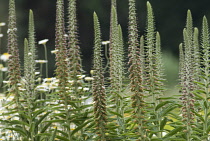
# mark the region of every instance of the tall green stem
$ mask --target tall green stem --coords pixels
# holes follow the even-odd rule
[[[44,46],[45,54],[46,66],[46,78],[48,78],[48,63],[47,52],[47,48],[45,43]]]

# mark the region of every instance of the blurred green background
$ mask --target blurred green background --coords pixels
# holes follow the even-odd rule
[[[164,59],[169,85],[171,85],[177,82],[178,62],[177,60],[178,56],[178,46],[181,41],[182,43],[182,31],[185,25],[186,17],[186,13],[189,8],[192,12],[194,21],[194,25],[200,29],[203,15],[207,15],[207,19],[210,19],[210,12],[209,8],[210,2],[209,0],[150,0],[151,5],[152,4],[155,16],[156,22],[156,29],[160,32],[162,40],[162,46],[164,54]],[[28,13],[29,9],[33,10],[35,15],[36,37],[37,41],[44,39],[49,39],[49,42],[47,43],[49,60],[50,72],[52,77],[54,73],[54,55],[49,52],[54,49],[55,8],[56,0],[16,0],[17,21],[18,31],[18,37],[21,59],[23,59],[23,40],[27,37],[28,19]],[[92,15],[95,10],[99,17],[101,23],[102,35],[103,40],[109,40],[109,26],[110,6],[111,0],[78,0],[77,5],[78,9],[77,9],[79,32],[79,37],[82,54],[84,70],[88,73],[91,68],[92,51],[93,43],[93,22]],[[119,22],[123,28],[123,32],[125,41],[125,48],[127,48],[127,36],[128,14],[128,0],[117,0],[118,5],[117,9],[119,18]],[[141,35],[143,35],[145,31],[146,17],[146,0],[136,0],[136,4],[139,30]],[[8,18],[8,4],[9,0],[0,0],[0,22],[7,22]],[[2,51],[1,53],[6,52],[7,40],[6,32],[8,27],[3,27],[2,31],[4,35],[2,39],[2,43],[0,47]],[[38,55],[38,59],[44,59],[44,49],[42,45],[37,45]]]

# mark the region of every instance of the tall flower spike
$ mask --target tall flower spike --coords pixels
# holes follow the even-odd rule
[[[145,47],[144,42],[145,42],[143,34],[140,39],[140,56],[139,54],[140,60],[141,70],[142,82],[143,92],[145,90],[146,86],[146,80],[147,78],[145,64]]]
[[[114,6],[112,8],[112,14],[114,14],[110,17],[112,17],[112,25],[110,26],[111,28],[112,33],[111,33],[112,35],[110,41],[111,41],[110,44],[110,71],[111,87],[112,91],[115,90],[116,90],[119,92],[118,88],[119,90],[120,86],[119,88],[119,69],[120,69],[118,65],[119,65],[119,37],[117,16],[116,10]],[[115,99],[116,100],[117,100],[115,96],[114,95]],[[115,91],[114,93],[116,93]]]
[[[124,130],[124,124],[123,117],[124,111],[123,113],[122,96],[121,94],[122,90],[122,79],[124,74],[122,73],[124,68],[123,67],[123,50],[122,41],[122,37],[119,36],[120,32],[118,26],[117,14],[116,9],[113,5],[112,7],[111,18],[110,32],[111,30],[110,36],[111,34],[110,43],[110,66],[110,95],[111,99],[115,102],[116,106],[116,112],[122,116],[117,116],[118,126],[119,124],[118,133],[122,133]]]
[[[12,93],[15,95],[16,101],[17,103],[19,98],[18,84],[20,81],[20,66],[19,51],[17,43],[17,37],[16,33],[17,33],[16,21],[15,4],[15,0],[10,0],[9,3],[9,13],[8,30],[8,53],[11,55],[9,60],[8,61],[8,76],[10,83],[11,87],[10,88],[10,93]]]
[[[106,129],[105,131],[106,125],[107,116],[106,111],[106,98],[104,82],[104,76],[102,70],[103,70],[102,65],[102,60],[101,55],[102,57],[101,50],[101,35],[100,26],[97,15],[94,11],[93,17],[94,19],[94,33],[95,37],[94,44],[94,65],[93,63],[94,74],[93,78],[94,78],[93,82],[92,86],[93,84],[94,109],[94,113],[96,124],[97,134],[99,135],[98,137],[100,141],[106,141],[106,136],[105,138]]]
[[[76,0],[69,0],[68,7],[68,26],[67,31],[68,29],[68,53],[69,63],[70,79],[74,81],[73,85],[71,86],[74,86],[75,94],[77,90],[77,88],[81,85],[77,83],[78,78],[77,76],[81,74],[82,68],[80,52],[80,46],[78,44],[77,25],[76,8]]]
[[[146,37],[146,41],[145,39],[146,44],[145,48],[146,58],[146,68],[148,73],[147,74],[147,82],[148,90],[151,97],[152,95],[152,102],[155,103],[155,91],[154,93],[155,87],[155,76],[156,72],[155,66],[156,68],[155,63],[156,59],[154,53],[155,55],[155,32],[154,17],[152,7],[150,3],[148,1],[147,4],[147,20]]]
[[[144,96],[142,86],[142,80],[140,64],[139,50],[138,46],[139,46],[138,36],[137,23],[136,15],[135,0],[129,0],[129,23],[128,27],[129,39],[129,53],[128,58],[129,56],[129,62],[128,64],[130,65],[129,70],[130,75],[129,75],[131,91],[134,94],[131,96],[132,102],[133,112],[133,116],[134,122],[138,125],[136,125],[138,130],[137,131],[139,135],[139,140],[145,141],[146,140],[147,140],[146,130],[145,121],[145,114],[144,105],[145,107]]]
[[[194,77],[195,77],[194,80],[196,82],[199,82],[200,80],[199,76],[201,72],[200,69],[200,62],[201,64],[200,57],[200,53],[199,49],[200,51],[199,42],[198,35],[199,33],[198,28],[194,28],[193,41],[193,57],[194,55],[192,63],[193,61],[194,63],[193,62]],[[195,83],[194,86],[195,84],[195,89],[198,89],[198,85]]]
[[[113,24],[113,10],[112,10],[114,6],[115,9],[117,9],[116,2],[116,0],[111,0],[111,9],[110,22],[110,42],[111,42],[113,31],[112,30],[113,26],[112,28]],[[118,10],[116,10],[116,11],[117,11]]]
[[[156,45],[155,43],[156,48],[155,53],[156,57],[156,61],[157,75],[157,81],[158,81],[156,86],[158,89],[157,91],[158,97],[164,94],[163,93],[163,92],[165,88],[164,87],[164,83],[163,83],[165,79],[164,80],[164,75],[163,62],[162,58],[161,45],[161,40],[159,32],[157,32],[156,35]]]
[[[186,125],[186,129],[187,133],[186,132],[187,140],[188,141],[190,141],[192,138],[192,127],[194,120],[194,113],[192,113],[192,110],[194,110],[194,96],[192,92],[192,84],[193,86],[191,79],[192,75],[190,69],[190,61],[189,57],[191,56],[190,51],[190,49],[186,46],[189,46],[189,40],[186,28],[183,30],[184,42],[184,46],[186,50],[185,53],[184,58],[184,62],[183,67],[184,65],[184,72],[186,73],[182,75],[183,79],[182,98],[181,96],[182,104],[182,114],[184,125]]]
[[[36,55],[35,38],[35,34],[34,19],[33,12],[31,9],[29,12],[29,19],[28,36],[28,51],[27,58],[28,64],[24,67],[28,67],[27,68],[26,74],[24,74],[25,78],[26,79],[28,84],[27,83],[28,91],[33,98],[34,100],[36,96],[35,95],[35,79],[36,79],[35,75],[36,63],[35,64]]]
[[[119,42],[118,46],[119,50],[119,77],[120,75],[119,80],[119,85],[121,88],[120,88],[122,91],[122,85],[124,77],[125,79],[124,73],[125,75],[125,62],[124,62],[125,60],[124,53],[125,55],[124,50],[124,41],[123,36],[122,29],[120,25],[118,25]]]
[[[180,89],[180,93],[182,93],[182,88],[184,87],[183,83],[184,85],[184,76],[185,72],[184,59],[184,58],[183,43],[180,43],[179,48],[179,84],[181,88]]]
[[[67,55],[66,40],[65,35],[64,18],[64,4],[63,0],[57,0],[56,20],[56,29],[55,38],[56,36],[55,42],[56,50],[58,50],[58,52],[56,52],[56,75],[59,80],[59,87],[61,92],[65,92],[65,88],[67,85],[68,76],[67,61]]]
[[[27,75],[28,73],[29,59],[28,55],[29,56],[28,42],[28,41],[25,37],[24,42],[24,77],[27,77],[26,73]]]
[[[190,65],[189,63],[189,68],[190,74],[194,74],[195,68],[193,68],[194,64],[194,58],[195,56],[193,55],[194,53],[193,36],[193,22],[192,15],[190,10],[188,10],[187,13],[186,28],[186,35],[187,33],[186,37],[187,41],[185,42],[184,43],[184,51],[186,55],[186,52],[190,52],[188,53],[190,54],[184,57],[188,57],[187,60],[188,58]],[[192,92],[194,89],[194,77],[193,78],[191,75],[190,80],[191,78],[190,83],[192,83]]]
[[[58,85],[58,91],[63,103],[64,103],[64,113],[66,116],[65,124],[68,125],[64,127],[67,132],[68,139],[71,140],[72,140],[72,136],[70,128],[70,123],[71,117],[70,119],[71,113],[69,112],[69,108],[68,108],[70,104],[69,101],[71,101],[68,90],[69,85],[68,80],[69,76],[67,54],[66,42],[64,20],[64,1],[62,0],[57,0],[56,9],[56,18],[55,37],[55,49],[57,50],[56,55],[56,69],[55,71],[57,79],[59,80]]]
[[[209,41],[210,37],[209,28],[208,22],[206,16],[204,16],[203,19],[202,25],[201,38],[202,36],[201,43],[202,52],[201,56],[202,60],[201,59],[202,68],[201,70],[202,72],[200,76],[201,80],[203,80],[201,85],[199,89],[203,91],[202,94],[205,94],[204,98],[205,100],[201,103],[203,103],[202,107],[204,107],[204,111],[203,120],[204,118],[203,125],[203,136],[204,136],[206,141],[210,139],[208,139],[209,129],[208,131],[209,127],[208,123],[209,119],[209,107],[210,109],[209,101],[210,93],[209,89],[210,83],[210,63],[209,65],[210,59],[210,39]]]

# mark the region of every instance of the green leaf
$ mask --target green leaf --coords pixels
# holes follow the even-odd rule
[[[167,134],[163,137],[164,140],[167,139],[172,136],[175,135],[175,134],[183,129],[183,127],[178,127],[174,129]]]
[[[163,117],[165,118],[161,121],[160,126],[160,130],[163,130],[165,125],[166,125],[167,121],[168,121],[167,117]]]
[[[106,110],[112,114],[116,115],[122,118],[123,116],[116,112],[111,111],[111,110],[108,109]]]
[[[210,125],[209,125],[206,132],[209,133],[210,131]]]
[[[12,124],[15,124],[28,126],[29,128],[29,124],[23,121],[17,120],[13,120],[9,122]]]
[[[156,106],[155,111],[156,111],[160,108],[169,103],[173,103],[170,101],[165,101],[163,102],[162,102]]]
[[[162,110],[160,114],[162,118],[163,117],[166,116],[168,113],[178,107],[178,105],[170,104],[172,105],[170,105]]]
[[[52,123],[59,122],[64,122],[66,120],[60,119],[55,119],[57,120],[53,120],[45,121],[46,122]]]
[[[49,112],[48,112],[42,116],[35,124],[35,128],[38,128],[39,124],[51,113]]]
[[[57,138],[63,141],[70,141],[70,140],[64,137],[57,135],[56,134],[56,138]]]
[[[54,131],[52,136],[50,137],[49,141],[54,141],[55,139],[56,134],[57,130],[57,126]]]
[[[204,105],[207,110],[208,108],[208,104],[205,100],[204,102]]]
[[[72,131],[71,135],[73,135],[78,131],[84,127],[89,123],[92,121],[88,121],[79,126],[75,129]]]
[[[18,133],[19,133],[24,136],[28,136],[27,135],[24,131],[23,129],[19,128],[4,128],[6,129],[16,131]]]
[[[40,114],[46,111],[44,110],[46,109],[38,109],[40,110],[35,110],[37,111],[33,112],[33,119],[39,115]]]
[[[51,136],[51,134],[49,133],[38,133],[40,134],[36,134],[35,137],[40,136]]]
[[[156,138],[152,138],[151,141],[162,141],[162,139]]]
[[[56,131],[62,134],[62,136],[68,137],[68,134],[65,132],[61,130],[58,130]]]
[[[35,127],[35,123],[33,121],[32,123],[29,130],[30,134],[32,132],[34,132]]]
[[[41,133],[44,133],[48,128],[49,127],[50,127],[52,123],[51,122],[47,124],[41,129]]]
[[[157,98],[157,100],[164,100],[171,99],[169,100],[176,99],[175,97],[159,97],[161,98]]]
[[[204,120],[202,116],[203,115],[201,115],[197,112],[193,110],[191,111],[198,117],[199,117],[200,120],[204,122]]]

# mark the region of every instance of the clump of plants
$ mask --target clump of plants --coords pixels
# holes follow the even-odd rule
[[[210,132],[209,115],[210,104],[209,100],[210,94],[210,63],[210,38],[207,17],[203,17],[201,32],[199,37],[199,28],[193,26],[192,16],[190,10],[187,11],[187,16],[186,25],[183,30],[183,41],[179,47],[180,52],[179,61],[179,94],[176,94],[168,96],[166,89],[166,84],[161,46],[161,39],[160,34],[155,27],[155,20],[152,5],[148,2],[146,3],[147,13],[146,32],[142,33],[138,28],[135,0],[128,0],[129,9],[128,36],[123,38],[123,31],[118,21],[117,6],[117,0],[112,0],[110,10],[110,32],[109,41],[102,41],[100,25],[100,19],[95,11],[93,14],[93,26],[94,32],[92,69],[89,77],[82,69],[82,59],[78,36],[76,6],[77,0],[69,0],[66,6],[63,0],[57,0],[56,6],[55,41],[55,50],[51,51],[55,56],[56,65],[55,73],[55,77],[48,78],[48,74],[47,39],[38,42],[38,44],[43,45],[45,52],[45,60],[38,60],[37,55],[36,26],[34,22],[33,10],[29,10],[28,36],[23,40],[24,44],[24,60],[21,64],[19,53],[19,47],[17,43],[17,37],[18,31],[16,25],[16,21],[15,0],[9,0],[8,35],[8,53],[2,54],[0,65],[0,87],[1,96],[0,140],[11,141],[53,141],[57,140],[68,141],[195,141],[206,141],[210,140],[209,134]],[[124,39],[128,39],[128,54],[125,53],[125,43]],[[43,64],[46,67],[45,76],[43,73]],[[0,23],[0,29],[6,24]],[[103,47],[105,45],[105,54],[103,55]],[[0,34],[0,40],[3,35],[4,34]],[[68,8],[65,14],[65,8]],[[107,61],[105,64],[104,57]]]

